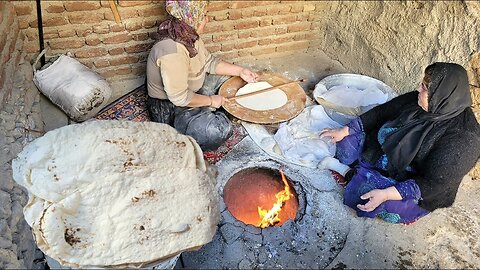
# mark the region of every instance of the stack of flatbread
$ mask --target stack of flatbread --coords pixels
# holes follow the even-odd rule
[[[26,146],[13,162],[13,175],[16,182],[29,191],[29,201],[24,209],[25,219],[32,228],[38,247],[47,255],[55,259],[63,266],[88,268],[97,267],[120,268],[149,266],[173,257],[184,251],[197,249],[213,239],[219,219],[218,198],[213,177],[209,174],[200,148],[192,138],[178,133],[168,125],[149,122],[111,121],[94,121],[68,126],[51,131]]]

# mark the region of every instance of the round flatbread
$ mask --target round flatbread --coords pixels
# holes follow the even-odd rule
[[[287,103],[288,99],[287,95],[283,91],[279,89],[273,89],[273,90],[247,97],[235,99],[237,100],[235,101],[244,107],[254,110],[259,111],[271,110],[279,108],[283,106]],[[258,82],[254,83],[249,83],[239,89],[235,95],[237,96],[258,91],[264,89],[265,89],[273,86],[267,82]]]

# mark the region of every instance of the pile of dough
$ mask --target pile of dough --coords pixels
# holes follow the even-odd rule
[[[88,268],[97,267],[122,268],[129,267],[143,267],[172,257],[184,251],[197,249],[213,239],[219,219],[218,198],[213,177],[209,174],[200,148],[192,138],[178,133],[168,125],[150,122],[110,121],[94,121],[68,126],[51,131],[26,146],[13,162],[13,179],[29,191],[29,201],[24,210],[26,220],[32,229],[39,248],[47,255],[55,259],[64,266]]]
[[[287,103],[288,99],[287,95],[280,89],[273,89],[273,90],[247,97],[241,98],[236,99],[237,103],[246,108],[259,111],[270,110],[279,108],[283,106]],[[249,83],[244,86],[237,91],[236,96],[258,91],[266,88],[273,87],[267,82],[257,82],[255,83]]]

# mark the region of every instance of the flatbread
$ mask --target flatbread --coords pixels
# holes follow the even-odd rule
[[[283,91],[279,89],[273,89],[273,90],[247,97],[236,99],[236,102],[242,106],[249,109],[258,111],[271,110],[279,108],[283,106],[287,103],[288,99],[287,95]],[[254,83],[249,83],[244,86],[237,91],[236,96],[253,92],[272,87],[268,82],[258,82]]]
[[[14,180],[29,191],[29,201],[24,209],[25,218],[31,227],[39,248],[47,255],[58,261],[64,266],[88,268],[97,267],[139,267],[172,257],[184,251],[198,248],[212,240],[219,220],[218,200],[214,177],[208,172],[201,149],[191,137],[180,134],[170,126],[157,123],[107,120],[109,121],[90,121],[53,130],[26,146],[12,163]]]

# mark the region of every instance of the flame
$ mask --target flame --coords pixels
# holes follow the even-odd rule
[[[278,192],[275,196],[277,200],[269,211],[263,209],[259,205],[258,209],[258,213],[262,220],[259,222],[258,227],[265,228],[276,224],[282,220],[278,216],[282,208],[286,201],[290,199],[294,195],[290,192],[290,188],[287,181],[285,176],[282,170],[280,169],[282,180],[285,186],[284,190]]]

